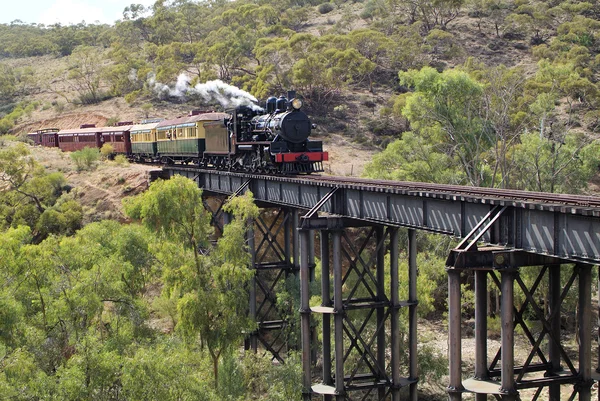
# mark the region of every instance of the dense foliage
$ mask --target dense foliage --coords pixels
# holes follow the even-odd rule
[[[148,192],[128,202],[127,211],[143,223],[124,225],[111,221],[92,223],[75,232],[70,227],[59,227],[43,240],[36,232],[38,225],[13,224],[0,233],[0,387],[3,399],[14,400],[202,400],[225,399],[234,400],[259,399],[287,400],[297,398],[299,393],[299,361],[292,356],[285,367],[272,366],[270,359],[254,355],[238,356],[238,346],[245,330],[252,330],[254,324],[246,316],[247,297],[243,292],[249,274],[245,244],[245,221],[257,212],[250,195],[241,197],[227,206],[234,220],[215,245],[206,240],[210,219],[200,200],[201,192],[192,181],[182,178],[153,184]],[[15,198],[14,192],[20,191],[22,202],[35,202],[31,197],[36,196],[42,206],[50,205],[44,187],[54,180],[24,165],[32,162],[23,156],[19,171],[31,171],[27,180],[3,163],[0,168],[10,185],[1,187],[0,200],[8,202]],[[54,219],[44,217],[50,208],[46,208],[37,222]],[[77,203],[73,200],[68,210],[74,213]],[[21,146],[4,152],[23,152]]]

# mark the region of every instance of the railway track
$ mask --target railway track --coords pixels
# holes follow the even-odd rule
[[[482,197],[499,199],[503,199],[509,201],[517,201],[541,203],[569,206],[600,208],[600,197],[580,195],[551,193],[480,187],[472,187],[444,184],[439,184],[415,182],[397,182],[385,180],[378,180],[330,176],[319,176],[318,180],[334,183],[338,185],[344,185],[360,187],[368,186],[386,188],[407,193],[417,193],[430,192],[444,194],[451,194],[469,197]],[[311,176],[309,179],[318,178]]]
[[[227,174],[250,178],[295,182],[305,182],[320,186],[362,190],[430,197],[451,198],[457,197],[466,199],[471,198],[480,201],[484,199],[492,201],[496,200],[516,204],[520,203],[537,204],[548,206],[553,205],[564,207],[571,207],[595,209],[600,210],[600,196],[593,196],[551,193],[480,187],[472,187],[456,185],[367,179],[363,178],[321,175],[317,174],[292,176],[277,176],[224,171],[209,169],[199,169],[193,166],[178,165],[169,167],[194,170],[200,172],[204,171],[212,173]]]

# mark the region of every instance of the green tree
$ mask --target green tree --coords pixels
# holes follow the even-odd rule
[[[510,152],[518,142],[519,136],[528,122],[527,115],[523,109],[523,93],[526,82],[526,77],[522,68],[508,68],[504,66],[489,67],[475,63],[470,58],[466,65],[470,73],[477,78],[484,85],[482,109],[482,114],[490,128],[494,132],[495,140],[492,147],[486,155],[491,168],[491,187],[511,188],[512,184],[511,179],[514,166],[510,158]]]
[[[100,88],[100,82],[104,69],[102,52],[96,48],[88,46],[80,46],[74,50],[70,58],[70,64],[69,68],[68,79],[71,85],[79,94],[79,99],[82,104],[92,104],[97,103],[102,100],[102,94]]]
[[[213,370],[216,388],[218,381],[218,367],[220,358],[242,339],[245,331],[253,329],[255,323],[246,315],[247,297],[245,286],[253,273],[248,269],[249,258],[245,244],[247,221],[256,216],[259,210],[252,204],[252,194],[233,199],[224,209],[234,215],[233,221],[225,227],[223,235],[214,247],[208,243],[210,215],[202,206],[202,192],[193,181],[183,177],[173,177],[171,180],[154,182],[147,192],[125,203],[127,215],[139,219],[147,226],[159,232],[164,240],[156,253],[164,272],[165,290],[169,295],[174,291],[179,292],[180,296],[177,306],[179,316],[177,329],[193,342],[199,339],[201,347],[206,347],[213,363]]]
[[[0,194],[0,215],[2,219],[2,225],[15,227],[21,224],[25,224],[34,229],[39,216],[45,212],[48,207],[52,206],[61,195],[65,180],[61,173],[46,173],[43,167],[38,164],[30,155],[24,144],[18,144],[7,149],[0,150],[0,180],[3,184]]]
[[[423,22],[424,28],[428,31],[436,27],[445,29],[450,22],[457,18],[465,0],[392,0],[391,3],[395,13],[398,13],[407,17],[410,24],[419,21]]]
[[[459,183],[461,176],[460,172],[452,169],[453,161],[449,156],[437,150],[436,145],[411,132],[404,132],[401,138],[389,144],[384,151],[374,156],[372,161],[366,166],[364,175],[367,177],[403,181]]]
[[[489,168],[481,155],[490,148],[494,142],[494,136],[487,123],[481,115],[483,96],[483,86],[465,72],[460,70],[447,70],[441,73],[430,67],[425,67],[418,71],[399,72],[400,83],[413,87],[415,92],[407,98],[403,113],[409,121],[414,132],[427,140],[441,145],[440,151],[451,157],[462,170],[467,184],[475,186],[488,185],[490,176]]]
[[[11,99],[14,95],[16,91],[17,84],[17,80],[15,72],[13,68],[9,66],[4,64],[0,64],[0,100],[4,100]]]
[[[596,143],[590,143],[580,136],[573,134],[568,134],[558,140],[542,137],[536,133],[527,133],[520,136],[520,144],[515,148],[513,157],[517,170],[515,177],[516,188],[546,192],[558,192],[575,193],[580,192],[587,187],[588,181],[597,173],[597,169],[600,164],[600,146]]]

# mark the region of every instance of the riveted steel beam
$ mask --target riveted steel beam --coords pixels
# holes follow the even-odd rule
[[[256,200],[274,205],[310,210],[318,204],[321,212],[374,224],[412,228],[464,238],[478,226],[492,210],[499,206],[503,211],[488,227],[480,226],[484,230],[477,235],[482,242],[501,245],[570,260],[591,263],[600,263],[600,208],[588,206],[574,206],[517,198],[500,198],[476,194],[464,195],[432,189],[415,190],[396,188],[392,185],[344,182],[337,183],[312,177],[280,177],[255,175],[169,166],[164,168],[172,175],[179,174],[195,180],[205,191],[229,195],[249,181],[247,190],[252,191]]]

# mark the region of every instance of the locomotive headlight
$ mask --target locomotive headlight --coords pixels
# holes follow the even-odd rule
[[[300,99],[296,98],[291,101],[291,106],[292,104],[293,109],[298,110],[302,107],[302,101]]]

